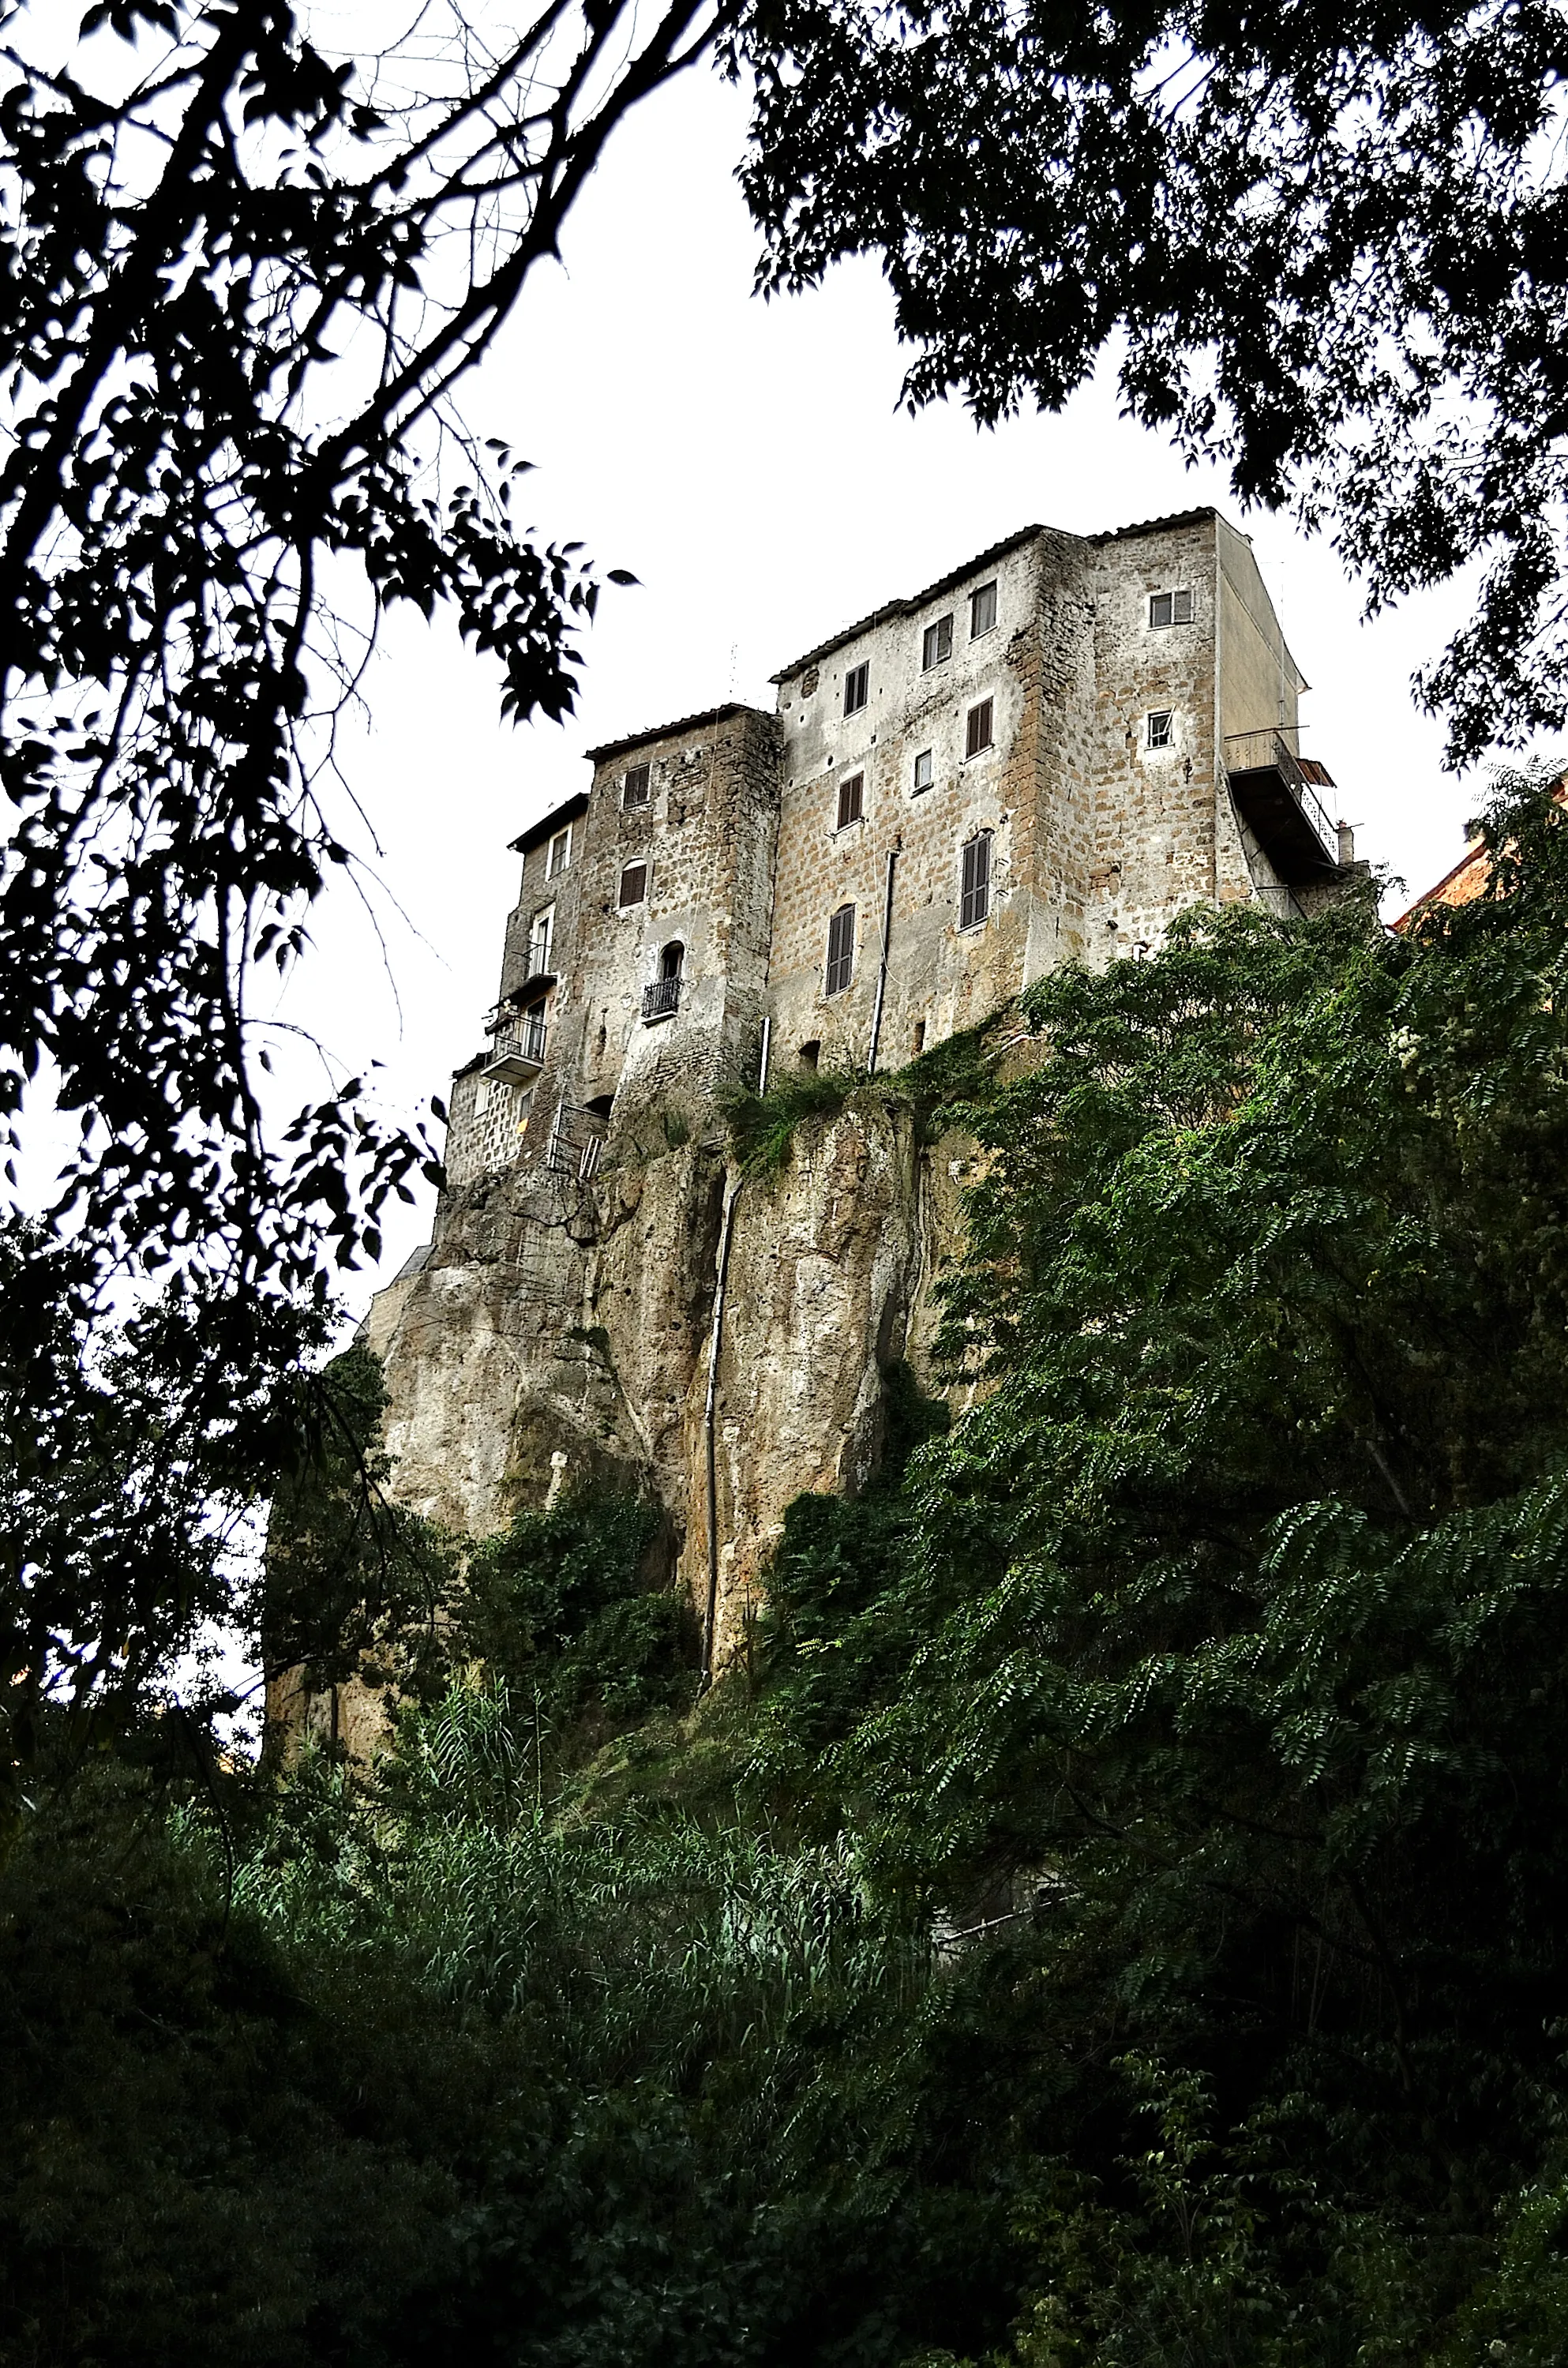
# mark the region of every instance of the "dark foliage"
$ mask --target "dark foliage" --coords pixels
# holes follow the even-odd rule
[[[5,787],[20,810],[0,891],[0,1110],[14,1125],[41,1063],[83,1133],[63,1189],[94,1249],[154,1269],[200,1255],[232,1281],[316,1289],[320,1251],[377,1254],[377,1212],[431,1154],[370,1117],[361,1080],[344,1083],[267,1147],[253,1074],[267,1058],[253,974],[302,951],[308,906],[348,853],[322,801],[333,716],[349,695],[386,606],[444,607],[502,672],[504,712],[562,714],[574,696],[574,632],[597,597],[575,546],[541,548],[510,517],[520,461],[468,430],[452,391],[491,341],[624,112],[706,46],[703,10],[682,0],[631,41],[625,9],[555,10],[490,55],[456,17],[430,18],[381,60],[334,62],[282,6],[132,5],[88,12],[73,72],[54,74],[14,52],[0,112],[9,199],[0,247],[0,363],[12,416],[0,477],[0,715]],[[129,75],[111,36],[139,44]]]
[[[1133,416],[1229,466],[1238,492],[1329,529],[1377,606],[1477,565],[1483,575],[1475,617],[1424,677],[1426,697],[1448,714],[1457,760],[1565,721],[1568,658],[1562,595],[1565,515],[1562,453],[1568,290],[1562,151],[1556,134],[1568,35],[1551,0],[1494,0],[1410,13],[1314,0],[1280,11],[1218,4],[1062,9],[1028,1],[852,9],[831,0],[754,0],[728,52],[760,90],[744,185],[766,239],[765,287],[814,283],[836,257],[870,251],[883,258],[901,333],[919,349],[904,385],[912,404],[960,389],[984,421],[1031,399],[1055,408],[1111,353]]]

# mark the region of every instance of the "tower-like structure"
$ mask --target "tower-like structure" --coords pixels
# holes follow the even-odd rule
[[[1054,965],[1104,962],[1156,944],[1176,912],[1205,899],[1301,910],[1343,890],[1352,850],[1320,803],[1332,782],[1299,747],[1300,677],[1244,537],[1210,508],[1087,538],[1032,526],[831,637],[778,671],[775,713],[731,703],[594,750],[588,786],[513,843],[522,873],[483,1043],[457,1073],[436,1238],[376,1304],[367,1331],[387,1367],[389,1445],[405,1499],[454,1525],[483,1532],[561,1484],[601,1475],[658,1495],[675,1565],[730,1642],[788,1502],[803,1488],[855,1488],[875,1463],[883,1371],[900,1356],[920,1364],[930,1333],[929,1281],[960,1230],[962,1154],[918,1145],[892,1110],[853,1106],[806,1140],[786,1176],[735,1198],[713,1090],[793,1064],[860,1072],[895,1068],[991,1013]]]
[[[754,1072],[766,1017],[778,1059],[856,1067],[896,1065],[982,1018],[1045,970],[1073,959],[1094,964],[1157,941],[1175,912],[1197,901],[1260,897],[1278,909],[1310,905],[1338,885],[1341,847],[1319,797],[1329,778],[1299,750],[1298,700],[1303,688],[1246,541],[1211,509],[1086,539],[1030,526],[910,598],[891,602],[779,671],[776,715],[733,704],[594,750],[591,785],[514,843],[523,869],[487,1050],[458,1072],[448,1165],[454,1188],[517,1161],[589,1172],[612,1115],[678,1083],[698,1093]]]

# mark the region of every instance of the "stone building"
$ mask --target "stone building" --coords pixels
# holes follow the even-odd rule
[[[1278,910],[1305,909],[1340,888],[1354,852],[1318,799],[1330,778],[1299,749],[1300,677],[1244,537],[1209,508],[1088,538],[1030,526],[780,668],[776,713],[732,703],[594,750],[588,787],[515,841],[521,882],[483,1044],[457,1073],[436,1237],[374,1306],[368,1336],[385,1361],[399,1493],[424,1511],[480,1534],[565,1482],[602,1474],[656,1495],[666,1509],[671,1559],[707,1611],[714,1655],[732,1650],[786,1504],[804,1488],[855,1488],[875,1463],[883,1371],[897,1357],[923,1362],[932,1275],[959,1228],[962,1157],[915,1144],[886,1111],[851,1106],[803,1144],[784,1179],[740,1197],[713,1120],[712,1089],[788,1065],[892,1069],[994,1011],[1045,970],[1145,950],[1194,901],[1260,898]]]

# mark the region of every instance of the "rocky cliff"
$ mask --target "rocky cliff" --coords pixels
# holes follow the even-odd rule
[[[364,1337],[382,1361],[389,1395],[386,1438],[399,1498],[429,1519],[483,1536],[564,1487],[600,1478],[654,1496],[665,1510],[670,1570],[709,1627],[715,1668],[737,1652],[787,1506],[804,1490],[856,1491],[877,1462],[886,1370],[904,1359],[929,1387],[935,1277],[955,1245],[971,1146],[954,1137],[924,1143],[913,1110],[868,1088],[832,1114],[801,1122],[777,1171],[744,1176],[713,1126],[685,1139],[687,1120],[652,1108],[611,1133],[598,1173],[586,1182],[521,1167],[493,1175],[445,1198],[431,1249],[375,1302]],[[713,1359],[721,1264],[725,1277]]]

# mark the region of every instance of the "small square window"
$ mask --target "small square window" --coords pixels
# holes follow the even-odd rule
[[[824,984],[825,992],[829,996],[842,992],[852,983],[855,924],[855,905],[847,903],[834,913],[829,923]]]
[[[923,668],[927,670],[951,657],[953,639],[953,618],[949,613],[926,628],[923,639]]]
[[[863,818],[864,773],[858,772],[840,782],[838,790],[836,827],[841,830]]]
[[[618,894],[618,904],[622,909],[642,905],[646,900],[648,870],[646,863],[637,862],[624,867],[621,872]]]
[[[1147,717],[1147,744],[1150,748],[1166,748],[1172,745],[1174,716],[1170,711],[1151,712]]]
[[[546,868],[546,879],[551,879],[564,872],[569,868],[572,841],[572,828],[568,826],[551,837],[549,843]]]
[[[997,584],[993,581],[977,589],[971,597],[971,638],[978,638],[994,628],[997,615]]]
[[[1189,587],[1158,593],[1151,596],[1149,603],[1149,625],[1153,630],[1191,624],[1193,595]]]
[[[930,789],[934,780],[934,751],[927,749],[916,755],[914,765],[913,787],[915,794],[919,794]]]
[[[644,763],[630,768],[624,777],[623,791],[623,807],[630,808],[643,805],[649,802],[651,790],[651,765]]]
[[[846,716],[864,709],[869,700],[869,662],[864,662],[846,673],[844,684],[844,712]]]
[[[966,758],[974,757],[993,746],[993,700],[987,699],[968,711],[966,722]]]

